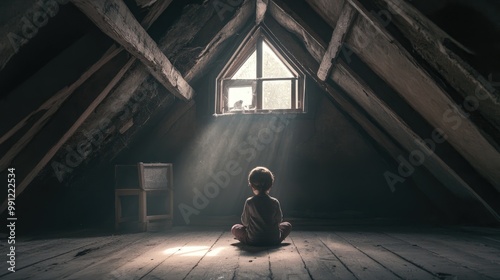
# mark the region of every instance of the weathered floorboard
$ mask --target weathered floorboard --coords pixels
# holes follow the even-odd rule
[[[232,279],[235,271],[238,265],[240,250],[236,249],[239,241],[235,240],[233,236],[230,232],[224,232],[222,236],[217,241],[204,258],[199,262],[197,266],[193,268],[191,272],[187,275],[185,279]]]
[[[219,231],[206,231],[195,234],[189,238],[184,239],[185,244],[176,244],[175,246],[166,248],[161,252],[164,256],[162,261],[155,266],[152,270],[143,275],[143,279],[165,279],[166,275],[170,279],[184,279],[198,264],[204,257],[210,257],[210,251],[223,234]]]
[[[36,240],[19,239],[16,272],[11,274],[5,269],[0,279],[499,279],[500,247],[487,245],[495,243],[500,234],[497,230],[487,234],[477,230],[465,231],[455,228],[398,229],[394,228],[365,228],[357,226],[332,228],[319,231],[293,231],[281,246],[265,247],[243,246],[226,230],[211,228],[176,228],[163,232],[127,234],[109,236]],[[26,250],[32,245],[32,250]]]
[[[141,276],[149,271],[146,267],[152,267],[156,264],[155,259],[155,255],[163,256],[162,252],[167,248],[184,241],[183,240],[191,234],[180,231],[174,231],[176,232],[158,233],[149,234],[145,235],[143,242],[136,242],[113,254],[100,259],[91,265],[78,271],[72,273],[68,278],[75,279],[119,279],[123,278],[132,279],[139,279]]]
[[[388,235],[372,233],[369,238],[374,242],[390,252],[400,257],[439,278],[447,277],[452,280],[455,277],[466,279],[492,279],[484,275],[467,267],[462,266],[442,256],[436,254],[417,245],[389,237]]]
[[[354,247],[362,252],[366,255],[394,273],[394,274],[403,279],[439,279],[430,273],[399,257],[384,249],[377,244],[374,244],[370,238],[371,234],[364,232],[337,232],[337,235],[341,237]]]
[[[244,248],[241,253],[238,259],[238,265],[234,275],[235,275],[234,279],[273,279],[270,267],[270,254],[267,248],[263,247],[262,248],[256,247],[249,247],[241,246]]]
[[[270,252],[269,256],[270,268],[274,279],[312,279],[309,274],[301,257],[298,253],[297,249],[293,243],[291,243],[291,237],[288,237],[277,250]]]
[[[28,254],[19,254],[16,260],[16,273],[4,273],[0,275],[0,277],[7,279],[24,279],[40,277],[55,264],[59,261],[64,259],[68,259],[83,251],[102,246],[115,242],[119,238],[107,237],[99,237],[95,238],[82,238],[79,243],[62,244],[58,247],[56,243],[50,248],[43,248],[40,250],[34,251]],[[16,248],[24,245],[21,244],[17,244]]]
[[[325,279],[325,280],[336,279],[344,279],[348,280],[357,278],[354,275],[337,256],[336,252],[332,251],[322,243],[314,232],[294,232],[291,237],[293,243],[304,262],[307,269],[311,277],[316,280]]]
[[[389,235],[393,237],[418,246],[435,254],[443,257],[453,262],[457,263],[457,265],[467,267],[482,274],[492,278],[497,278],[500,274],[500,265],[498,255],[496,260],[494,255],[490,255],[486,257],[480,257],[474,254],[477,247],[462,245],[464,243],[450,243],[436,235],[401,234],[391,233]]]
[[[336,252],[338,257],[353,273],[358,279],[402,279],[393,272],[386,267],[385,267],[377,260],[369,257],[361,250],[357,248],[335,233],[322,233],[324,232],[318,234],[319,238],[332,252]]]
[[[120,236],[117,238],[112,238],[110,242],[96,243],[71,253],[62,255],[52,259],[37,264],[33,266],[38,272],[43,271],[43,278],[36,274],[26,276],[22,279],[62,279],[74,273],[89,267],[100,261],[105,260],[109,257],[113,257],[118,258],[123,250],[127,249],[136,245],[144,246],[144,241],[147,240],[146,234],[135,234],[133,235],[128,235]],[[28,273],[28,271],[23,271],[23,273]],[[71,278],[75,280],[79,278]]]

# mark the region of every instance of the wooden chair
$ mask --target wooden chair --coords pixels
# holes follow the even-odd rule
[[[151,230],[156,230],[172,226],[173,214],[173,177],[172,164],[166,163],[143,163],[141,162],[136,165],[115,165],[115,229],[119,230],[121,225],[126,223],[142,231]],[[133,197],[133,199],[128,199],[130,205],[126,206],[123,205],[126,197]],[[130,211],[130,208],[137,208]]]

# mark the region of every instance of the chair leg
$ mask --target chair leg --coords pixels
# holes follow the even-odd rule
[[[147,213],[146,193],[144,190],[141,190],[139,194],[139,221],[140,227],[142,231],[146,231],[147,229],[147,217],[146,219]]]

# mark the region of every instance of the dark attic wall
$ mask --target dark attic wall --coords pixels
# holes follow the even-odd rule
[[[112,228],[114,215],[113,179],[113,164],[133,164],[139,161],[148,162],[174,162],[175,208],[175,223],[181,225],[186,223],[179,209],[192,207],[197,214],[185,215],[189,222],[198,222],[209,216],[240,216],[244,199],[250,195],[246,181],[248,170],[258,165],[268,166],[275,173],[277,180],[272,192],[281,202],[286,217],[350,219],[385,218],[416,222],[454,221],[456,213],[444,212],[420,192],[414,183],[424,183],[436,189],[443,188],[430,177],[411,178],[398,185],[397,191],[392,192],[383,175],[385,171],[395,169],[384,158],[366,135],[349,120],[327,97],[324,92],[312,83],[307,83],[308,111],[305,115],[244,115],[213,117],[208,109],[209,82],[207,77],[196,87],[198,94],[195,105],[187,105],[181,101],[170,104],[138,132],[136,139],[125,148],[116,158],[105,160],[97,157],[88,164],[93,167],[75,171],[76,180],[61,188],[53,174],[44,174],[43,188],[27,190],[27,200],[34,201],[36,197],[44,197],[39,211],[27,213],[26,222],[40,225],[42,229],[91,227]],[[214,183],[219,186],[218,193],[209,193],[206,202],[196,190],[204,194],[206,186]],[[444,198],[442,202],[448,211],[458,210]],[[112,150],[117,142],[107,143],[105,149]],[[272,130],[273,126],[279,127],[277,133]],[[208,192],[217,192],[207,187]]]
[[[445,220],[447,213],[442,213],[416,188],[412,179],[402,182],[397,192],[392,192],[382,174],[392,168],[379,153],[369,140],[327,97],[324,92],[312,83],[308,83],[307,91],[308,105],[306,114],[276,115],[254,115],[212,116],[208,95],[212,94],[209,77],[197,89],[196,104],[160,139],[145,137],[133,145],[119,160],[126,162],[146,161],[173,162],[175,175],[175,215],[177,224],[198,222],[208,216],[237,216],[241,214],[243,202],[251,194],[247,186],[246,177],[251,168],[260,165],[269,167],[276,174],[276,183],[271,193],[281,201],[285,216],[309,218],[396,218],[415,221]],[[155,131],[164,124],[160,123],[152,129],[151,135],[159,135]],[[437,183],[435,188],[441,188]]]
[[[228,161],[237,165],[236,172],[219,195],[209,200],[208,206],[200,211],[200,215],[223,215],[228,214],[239,215],[244,201],[251,193],[247,186],[246,177],[250,169],[257,165],[267,166],[274,171],[277,179],[272,192],[281,202],[285,215],[296,217],[321,217],[325,218],[344,217],[395,217],[412,219],[427,218],[436,214],[427,200],[413,187],[411,181],[403,184],[404,191],[392,194],[382,175],[389,167],[369,143],[317,87],[309,86],[307,91],[308,97],[308,113],[304,115],[266,116],[245,116],[212,118],[208,120],[193,148],[184,160],[179,193],[179,202],[195,207],[195,188],[205,191],[212,181],[223,187],[225,183],[216,181],[227,168]],[[284,131],[272,131],[274,123]]]
[[[175,206],[176,224],[184,224],[188,221],[199,221],[208,216],[239,216],[244,200],[250,193],[246,183],[246,173],[255,165],[265,165],[275,172],[277,179],[272,194],[279,198],[286,216],[328,218],[398,218],[407,222],[426,221],[482,223],[481,216],[488,217],[481,206],[456,197],[460,192],[443,186],[435,176],[440,173],[421,167],[391,190],[384,177],[384,172],[398,173],[397,155],[406,155],[399,132],[407,123],[411,132],[425,139],[434,129],[421,113],[411,107],[394,87],[393,73],[400,69],[391,69],[390,59],[380,60],[376,52],[358,48],[348,60],[341,58],[327,82],[318,81],[317,70],[343,1],[311,0],[304,2],[292,2],[290,6],[314,32],[315,41],[305,37],[308,30],[294,29],[293,21],[287,21],[277,5],[272,4],[264,21],[289,56],[296,58],[308,76],[307,113],[298,115],[260,115],[212,116],[213,79],[227,59],[219,53],[229,54],[253,23],[254,9],[250,1],[241,2],[242,8],[229,9],[222,17],[213,10],[213,1],[175,1],[148,31],[160,48],[195,89],[195,101],[186,102],[174,97],[148,73],[141,63],[129,64],[131,55],[123,51],[107,63],[72,96],[13,162],[22,166],[36,166],[38,153],[44,153],[59,140],[92,99],[121,72],[120,80],[58,151],[18,200],[22,222],[19,227],[26,230],[95,227],[112,229],[114,217],[114,165],[142,162],[174,162]],[[435,153],[450,164],[451,168],[478,190],[484,185],[483,198],[496,199],[486,191],[493,189],[452,146],[445,142]],[[88,24],[81,39],[70,38],[68,43],[87,49],[85,39],[101,38],[95,52],[104,53],[113,43],[70,4],[70,9]],[[375,99],[383,101],[404,123],[392,127],[384,122],[384,116],[361,104],[372,90]],[[379,41],[391,47],[401,45],[414,55],[411,42],[405,42],[405,29],[391,31],[397,42]],[[356,73],[367,85],[360,93],[350,88],[348,73]],[[134,1],[125,1],[137,19],[142,18],[146,11],[137,8]],[[73,156],[81,142],[92,144],[81,159]],[[359,17],[353,30],[359,33],[369,23]],[[483,124],[482,128],[496,140],[491,124]],[[40,86],[46,98],[56,91]],[[379,64],[388,67],[386,72],[375,71]],[[63,169],[54,170],[54,163],[63,163]],[[346,37],[347,43],[354,45],[352,34]],[[87,61],[84,57],[69,56],[77,60]],[[70,74],[60,68],[53,72]],[[400,55],[401,48],[390,55]],[[422,57],[417,63],[425,63]],[[36,84],[24,83],[36,88]]]

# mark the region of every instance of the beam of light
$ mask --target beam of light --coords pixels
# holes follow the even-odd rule
[[[242,115],[222,116],[210,119],[199,129],[198,133],[187,152],[179,163],[176,188],[176,194],[179,204],[184,204],[194,210],[183,216],[186,223],[200,215],[240,215],[244,200],[252,194],[247,182],[247,172],[256,166],[265,166],[271,169],[275,174],[280,175],[272,191],[272,195],[281,198],[281,180],[284,180],[293,162],[289,161],[289,156],[294,148],[295,128],[291,123],[295,115],[269,115]],[[227,163],[232,161],[232,170],[239,170],[231,173]]]
[[[184,256],[209,256],[211,257],[219,255],[226,247],[220,247],[210,250],[210,246],[185,246],[183,247],[175,247],[164,250],[163,253],[167,255],[172,255],[172,254]]]

